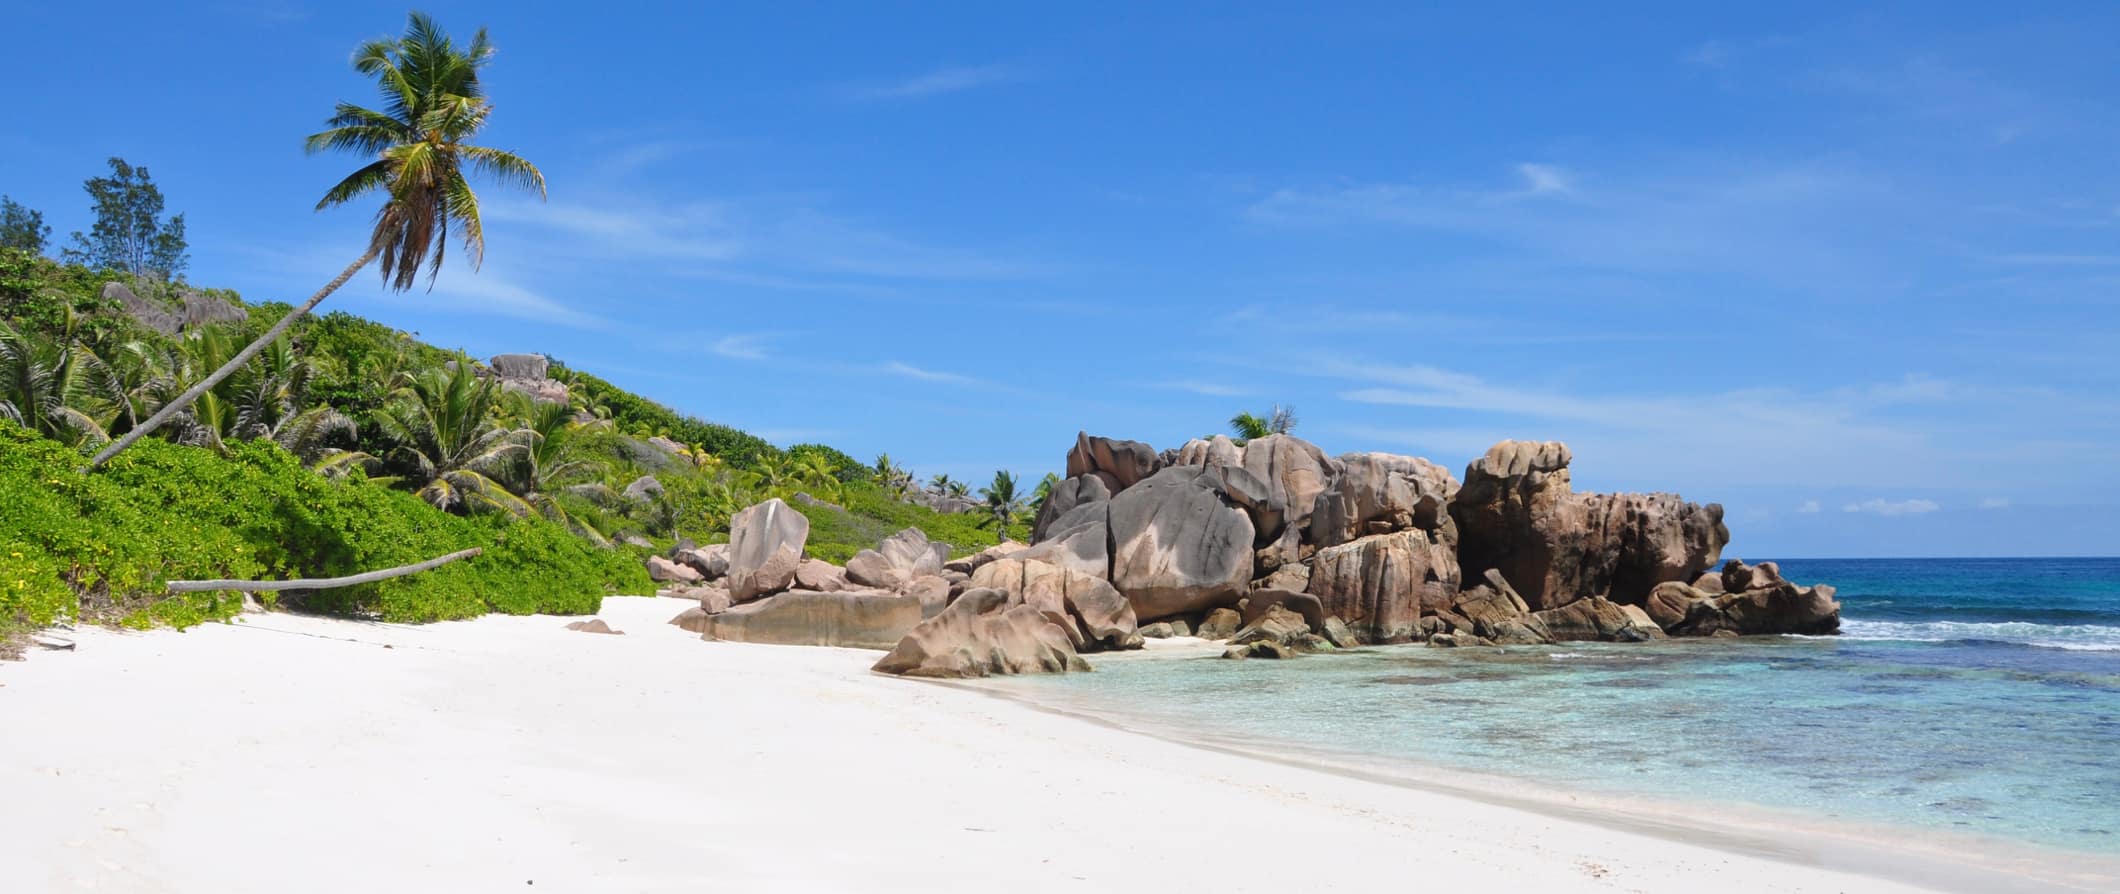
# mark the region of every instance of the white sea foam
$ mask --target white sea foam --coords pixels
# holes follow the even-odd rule
[[[2004,642],[2050,648],[2090,651],[2120,651],[2120,626],[2096,625],[2055,625],[2024,622],[1989,622],[1985,623],[1950,621],[1917,622],[1844,620],[1840,636],[1851,639],[1943,642],[1973,640]]]

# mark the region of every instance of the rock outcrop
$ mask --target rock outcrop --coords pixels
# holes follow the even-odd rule
[[[1461,581],[1456,554],[1425,531],[1413,530],[1374,536],[1319,550],[1312,560],[1307,592],[1319,598],[1325,613],[1343,619],[1357,638],[1374,643],[1401,643],[1417,638],[1419,618],[1450,606]]]
[[[1178,466],[1160,471],[1115,495],[1106,505],[1111,559],[1109,580],[1132,604],[1137,617],[1155,620],[1232,604],[1250,587],[1254,533],[1251,517],[1223,490],[1222,476],[1207,468]]]
[[[1839,632],[1839,603],[1834,600],[1834,587],[1823,585],[1803,587],[1782,579],[1775,563],[1765,562],[1753,567],[1735,559],[1726,564],[1721,574],[1702,579],[1714,581],[1713,590],[1669,581],[1654,588],[1643,609],[1668,631],[1678,635],[1703,636],[1721,633],[1826,635]]]
[[[901,590],[918,577],[941,574],[950,549],[948,544],[930,541],[925,532],[917,528],[906,528],[882,541],[876,548],[862,550],[849,559],[846,566],[846,578],[857,584],[889,590]]]
[[[657,582],[684,584],[696,584],[704,581],[705,577],[698,571],[688,566],[661,556],[651,556],[646,561],[646,566],[650,579]]]
[[[727,575],[729,566],[727,544],[711,544],[706,546],[681,548],[673,551],[671,558],[699,572],[706,581],[719,580]]]
[[[118,304],[125,312],[143,325],[165,335],[175,335],[214,323],[241,322],[248,318],[248,311],[218,296],[187,290],[177,295],[173,306],[144,298],[122,283],[108,282],[101,289],[102,300]]]
[[[1079,652],[1141,648],[1143,638],[1138,634],[1136,614],[1127,599],[1102,578],[1039,561],[1008,558],[988,563],[973,574],[969,587],[997,590],[1007,594],[1011,603],[1031,605],[1067,633],[1074,648]]]
[[[546,356],[535,354],[501,354],[491,358],[487,367],[503,388],[525,394],[538,401],[563,404],[569,401],[569,392],[564,384],[548,377],[549,365]]]
[[[920,602],[916,598],[886,593],[857,591],[825,592],[790,590],[716,613],[704,613],[700,621],[702,635],[709,639],[737,642],[885,649],[894,648],[922,619]]]
[[[1729,535],[1718,504],[1698,505],[1669,494],[1575,494],[1571,489],[1568,466],[1573,457],[1560,442],[1501,442],[1467,468],[1464,484],[1448,508],[1457,528],[1459,561],[1468,570],[1498,569],[1535,611],[1558,607],[1592,596],[1603,596],[1621,604],[1640,605],[1659,582],[1689,580],[1717,561]]]
[[[1113,495],[1155,474],[1162,466],[1161,459],[1153,448],[1142,442],[1091,436],[1084,432],[1078,434],[1077,442],[1066,457],[1066,478],[1093,477],[1102,481]]]
[[[1086,476],[1064,479],[1054,487],[1034,520],[1031,543],[1036,544],[1049,540],[1055,531],[1063,527],[1058,520],[1074,514],[1074,510],[1084,505],[1104,503],[1111,498],[1113,491],[1101,478]]]
[[[807,518],[775,497],[736,513],[730,520],[731,537],[728,547],[729,568],[727,579],[732,598],[741,603],[788,588],[794,581],[796,571],[802,559],[809,529]]]
[[[1338,457],[1340,473],[1319,497],[1309,523],[1309,540],[1321,547],[1334,546],[1368,536],[1414,529],[1443,532],[1437,536],[1455,548],[1456,532],[1446,508],[1459,489],[1458,481],[1443,467],[1425,459],[1381,453],[1357,453]]]
[[[1053,673],[1090,670],[1089,665],[1074,651],[1067,633],[1036,608],[1024,603],[1011,603],[1008,593],[992,588],[977,588],[966,591],[941,613],[914,626],[873,668],[876,672],[917,677],[970,678],[1000,674]]]

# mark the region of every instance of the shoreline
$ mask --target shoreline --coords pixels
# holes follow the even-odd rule
[[[1539,814],[1797,865],[1848,871],[1883,880],[1911,882],[1939,891],[1969,893],[2120,890],[2120,856],[2066,849],[1978,833],[1850,821],[1742,802],[1643,797],[1551,786],[1521,778],[1398,757],[1336,751],[1284,741],[1248,743],[1172,724],[1096,714],[1084,701],[1042,697],[1020,677],[966,681],[924,681],[973,691],[1035,710],[1183,746]],[[1106,661],[1188,660],[1218,656],[1221,645],[1195,639],[1140,653],[1099,654]],[[1793,842],[1782,839],[1793,828],[1805,837]],[[2055,874],[2056,865],[2077,867],[2078,872]]]
[[[1019,890],[1367,890],[1404,882],[1569,891],[1919,891],[1933,886],[1601,824],[1597,811],[1569,817],[1172,741],[1089,718],[1065,716],[967,685],[929,686],[867,672],[877,652],[705,642],[666,624],[680,600],[613,596],[601,615],[625,637],[566,631],[563,616],[494,617],[413,627],[267,613],[178,633],[81,630],[80,647],[0,669],[0,791],[0,861],[25,890],[279,891],[296,878],[309,890],[695,890],[718,881],[732,890],[978,891],[1004,878]]]

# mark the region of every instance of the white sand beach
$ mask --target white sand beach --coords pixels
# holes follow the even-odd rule
[[[579,634],[554,617],[501,617],[410,628],[274,614],[178,633],[81,630],[77,653],[42,653],[0,671],[0,890],[236,892],[729,891],[1239,891],[1400,890],[1837,892],[1927,889],[1821,865],[1797,842],[1778,858],[1166,742],[955,687],[869,675],[876,652],[707,643],[663,623],[684,606],[673,599],[612,598],[601,615],[627,636]]]

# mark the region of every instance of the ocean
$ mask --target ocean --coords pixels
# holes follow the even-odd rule
[[[1096,673],[1015,679],[998,685],[1013,696],[1150,732],[1347,767],[1385,768],[1411,779],[1503,779],[1534,790],[1703,806],[1751,807],[1869,829],[1934,830],[2110,857],[2120,854],[2120,559],[1964,559],[1782,560],[1785,578],[1833,584],[1843,605],[1843,635],[1832,637],[1769,637],[1628,644],[1569,643],[1543,647],[1436,649],[1420,645],[1377,647],[1286,661],[1225,661],[1216,657],[1092,656]]]

